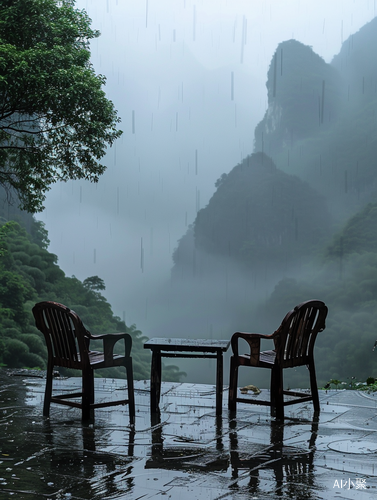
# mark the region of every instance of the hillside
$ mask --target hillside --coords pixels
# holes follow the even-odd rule
[[[266,264],[271,268],[288,270],[298,258],[308,258],[314,255],[330,235],[331,225],[330,216],[324,199],[315,192],[311,187],[296,176],[289,175],[279,170],[267,155],[259,153],[248,157],[217,181],[217,189],[206,207],[199,211],[192,229],[180,242],[173,256],[175,264],[173,275],[179,274],[182,267],[190,270],[192,266],[192,251],[188,250],[190,246],[202,254],[225,257],[244,265],[249,271]]]
[[[147,338],[134,325],[128,326],[118,317],[113,314],[110,305],[100,292],[104,287],[103,281],[97,277],[88,277],[83,283],[75,277],[67,277],[57,264],[57,256],[48,251],[48,235],[42,223],[37,221],[29,214],[19,211],[14,205],[9,206],[3,199],[0,233],[0,366],[15,368],[23,367],[44,369],[46,367],[47,353],[43,336],[36,328],[32,311],[33,305],[39,301],[50,300],[65,304],[79,314],[87,328],[94,334],[100,334],[114,332],[128,332],[133,338],[132,354],[135,379],[148,379],[150,375],[150,352],[143,348],[143,343]],[[164,366],[164,379],[176,381],[183,375],[174,365]],[[126,376],[120,367],[103,371],[104,376],[123,378]],[[9,213],[14,220],[8,220],[3,216]]]

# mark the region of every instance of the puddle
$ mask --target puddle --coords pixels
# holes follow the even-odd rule
[[[303,499],[355,498],[356,489],[336,486],[364,481],[361,499],[371,500],[377,495],[377,432],[372,427],[367,434],[364,428],[371,427],[376,418],[375,399],[368,400],[345,390],[330,396],[331,406],[326,404],[329,395],[324,392],[320,394],[323,412],[315,419],[309,405],[299,405],[287,407],[287,417],[283,424],[272,420],[266,407],[240,405],[235,418],[227,412],[225,391],[222,417],[216,417],[213,386],[163,383],[161,413],[150,418],[148,383],[141,381],[135,383],[136,427],[130,428],[127,406],[97,410],[93,422],[82,424],[79,410],[52,405],[50,419],[42,418],[42,409],[45,380],[34,377],[18,376],[9,377],[3,368],[0,374],[0,498],[23,500],[45,499],[100,500],[178,499],[182,500],[207,499],[216,500]],[[107,397],[122,387],[122,380],[96,380],[96,398]],[[80,384],[79,379],[59,380],[59,388],[68,390]],[[359,421],[359,429],[351,424]]]

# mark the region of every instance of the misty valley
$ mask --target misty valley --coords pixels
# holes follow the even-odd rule
[[[135,380],[150,379],[150,352],[142,347],[150,337],[214,338],[229,339],[235,330],[270,334],[277,329],[284,315],[297,304],[310,299],[320,299],[329,309],[325,330],[317,336],[315,362],[319,388],[332,380],[344,381],[349,388],[370,378],[377,379],[377,354],[373,349],[377,334],[377,18],[343,41],[340,52],[328,64],[307,45],[293,39],[280,43],[272,57],[267,76],[267,111],[255,129],[249,150],[237,165],[231,165],[217,180],[214,193],[206,206],[197,210],[196,218],[171,251],[171,270],[150,298],[147,306],[156,314],[152,330],[144,331],[115,315],[103,292],[106,286],[101,276],[89,276],[82,281],[74,276],[68,277],[58,264],[58,256],[49,252],[49,237],[44,223],[18,207],[17,199],[10,203],[5,188],[0,191],[0,367],[46,369],[47,353],[42,334],[36,329],[31,310],[36,302],[50,300],[63,303],[78,313],[92,334],[127,331],[133,338],[132,354]],[[170,361],[163,366],[163,380],[214,383],[214,363]],[[268,387],[270,374],[256,369],[252,374],[240,372],[240,383]],[[285,375],[285,385],[300,388],[309,387],[305,369],[291,369]],[[113,367],[105,376],[123,378],[122,370]],[[224,376],[227,384],[228,361],[226,357]]]

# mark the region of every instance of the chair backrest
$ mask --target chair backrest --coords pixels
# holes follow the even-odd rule
[[[53,365],[81,369],[85,365],[89,364],[88,349],[88,343],[85,338],[86,330],[81,320],[77,314],[64,305],[55,302],[45,301],[35,305],[32,310],[34,315],[37,327],[44,335],[48,351],[49,359],[53,360]]]
[[[276,354],[276,360],[283,368],[303,365],[308,363],[313,357],[314,344],[318,333],[325,329],[325,322],[328,310],[327,306],[323,302],[316,300],[309,300],[298,305],[285,316],[279,328],[275,333],[274,339]]]

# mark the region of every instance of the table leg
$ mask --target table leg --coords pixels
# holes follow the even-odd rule
[[[223,355],[222,351],[218,351],[217,354],[217,363],[216,386],[216,415],[221,415],[222,413],[223,379]]]
[[[161,386],[161,350],[152,350],[151,373],[150,397],[151,413],[155,413],[159,410],[159,406]]]

